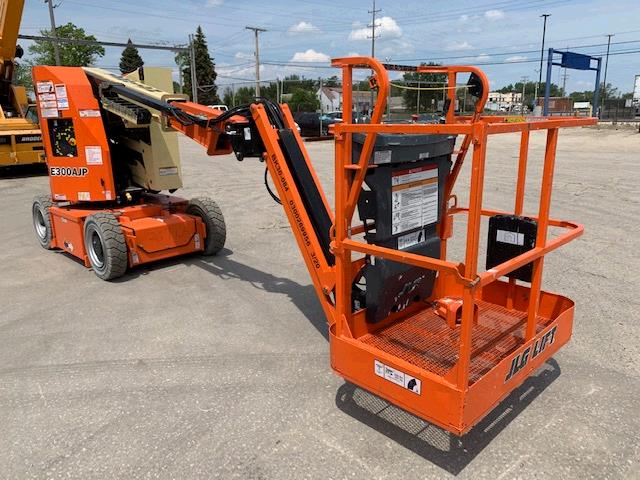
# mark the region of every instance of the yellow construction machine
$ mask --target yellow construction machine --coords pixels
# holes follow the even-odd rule
[[[41,132],[39,127],[35,105],[30,105],[25,87],[12,84],[13,77],[16,65],[15,58],[22,58],[23,50],[17,43],[18,32],[25,0],[0,0],[0,168],[12,165],[40,163],[45,162]]]

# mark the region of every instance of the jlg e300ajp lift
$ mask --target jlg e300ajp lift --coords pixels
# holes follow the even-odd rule
[[[146,162],[121,146],[129,139],[150,140],[136,125],[146,125],[143,110],[157,113],[164,126],[182,132],[204,145],[210,155],[234,150],[238,158],[257,156],[265,161],[329,322],[331,367],[344,378],[433,423],[459,435],[466,432],[571,338],[573,302],[565,297],[540,290],[544,255],[582,234],[581,225],[549,217],[558,129],[596,123],[590,118],[537,119],[530,121],[481,116],[489,89],[485,74],[473,67],[408,67],[382,64],[368,57],[333,59],[343,75],[343,104],[352,105],[352,75],[355,68],[373,69],[371,83],[378,93],[371,124],[352,124],[350,108],[345,108],[343,122],[335,125],[335,210],[329,207],[288,108],[265,100],[221,114],[177,98],[163,98],[98,71],[42,67],[35,70],[36,84],[47,81],[66,86],[71,111],[43,118],[55,140],[55,127],[63,125],[66,142],[87,153],[76,161],[74,156],[50,158],[50,168],[66,169],[66,182],[89,176],[102,203],[92,204],[69,187],[65,192],[72,203],[49,207],[52,229],[44,221],[55,246],[65,223],[73,223],[77,235],[99,229],[94,215],[111,215],[110,235],[125,235],[129,265],[134,265],[133,254],[144,252],[147,240],[139,240],[133,221],[165,225],[180,222],[188,233],[204,242],[217,233],[184,212],[184,203],[157,196],[127,197],[127,189],[139,184],[129,173],[127,188],[105,183],[105,170],[89,160],[98,153],[86,148],[100,146],[102,157],[114,159],[110,168],[117,172],[116,162]],[[448,82],[444,124],[381,124],[389,87],[387,69],[443,74]],[[521,138],[514,210],[503,212],[485,209],[482,202],[487,139],[493,134],[520,132]],[[529,217],[522,216],[530,131],[548,132],[538,213]],[[465,260],[461,263],[447,260],[447,242],[451,235],[454,214],[467,215]],[[467,153],[472,148],[470,206],[459,206],[452,192]],[[476,102],[472,116],[455,115],[456,83],[462,75],[469,77],[466,87]],[[477,266],[481,217],[490,217],[485,271]],[[104,236],[84,236],[106,255],[110,255]],[[552,239],[546,238],[549,226],[567,230]],[[453,151],[455,136],[461,136],[458,152]],[[157,241],[158,252],[171,234]],[[361,223],[351,224],[357,208]],[[79,240],[78,250],[93,248]],[[108,204],[106,189],[116,192]],[[53,194],[58,175],[52,171]],[[123,119],[115,128],[111,116]]]

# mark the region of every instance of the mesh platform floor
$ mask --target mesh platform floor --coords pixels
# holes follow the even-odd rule
[[[438,316],[431,307],[388,326],[377,332],[359,337],[360,341],[406,361],[425,370],[444,376],[454,367],[458,360],[460,335],[460,328],[451,329],[443,318]],[[523,343],[527,313],[507,309],[501,306],[482,301],[477,301],[479,311],[478,324],[473,326],[471,359],[469,378],[470,383],[474,383],[506,356]],[[537,317],[537,330],[541,331],[550,320],[542,317]]]

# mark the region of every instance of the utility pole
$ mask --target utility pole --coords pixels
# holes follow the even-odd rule
[[[566,82],[570,75],[567,73],[565,68],[563,75],[562,76],[563,81],[562,86],[562,90],[563,96],[567,97],[566,92]]]
[[[540,89],[542,78],[543,59],[544,53],[545,42],[546,30],[547,18],[552,15],[546,13],[539,16],[544,19],[543,21],[543,30],[541,50],[540,62],[538,83],[537,83],[535,96],[537,97],[537,93]]]
[[[608,39],[606,57],[605,61],[604,78],[603,85],[602,100],[602,104],[604,108],[604,103],[606,94],[607,76],[608,62],[610,49],[611,37],[615,35],[609,34],[607,35]]]
[[[367,11],[372,15],[372,22],[369,26],[371,29],[371,36],[367,38],[371,38],[371,57],[375,59],[375,39],[380,35],[376,36],[375,30],[376,32],[376,17],[377,13],[381,12],[381,9],[376,9],[376,2],[377,1],[373,0],[372,10]],[[375,91],[371,90],[371,94],[370,103],[371,104],[370,109],[371,114],[373,113],[374,103],[374,92]]]
[[[259,70],[260,66],[259,53],[259,33],[268,31],[262,28],[246,26],[245,28],[254,32],[255,38],[255,76],[256,80],[255,89],[255,96],[258,97],[260,96],[260,74]]]
[[[522,83],[522,89],[521,108],[521,114],[524,115],[525,96],[525,92],[526,84],[529,79],[529,77],[524,75],[521,79]]]
[[[195,39],[194,35],[189,35],[190,45],[190,72],[192,91],[192,100],[194,103],[198,103],[198,95],[197,74],[196,69],[195,46]]]
[[[53,0],[44,0],[48,5],[50,19],[51,29],[51,34],[54,39],[53,43],[54,55],[55,61],[57,66],[61,65],[59,46],[57,39],[57,32],[55,23],[54,10],[55,6],[53,4]]]

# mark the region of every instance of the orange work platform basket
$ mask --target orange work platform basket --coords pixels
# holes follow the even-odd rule
[[[365,68],[373,71],[370,83],[378,93],[370,124],[353,123],[350,108],[344,108],[343,122],[332,126],[335,139],[335,218],[331,233],[331,252],[336,258],[328,279],[320,275],[313,279],[330,322],[331,367],[344,378],[412,413],[459,435],[464,434],[571,338],[574,304],[568,298],[541,290],[543,261],[546,254],[581,235],[583,228],[580,224],[549,218],[557,139],[560,128],[596,124],[595,118],[538,118],[532,119],[482,115],[489,90],[487,78],[478,68],[464,66],[432,66],[410,67],[386,65],[367,57],[333,59],[333,66],[341,68],[343,77],[343,105],[353,105],[352,78],[354,68]],[[377,134],[411,134],[456,135],[461,140],[444,187],[444,198],[437,228],[440,250],[439,258],[416,254],[362,240],[368,225],[351,225],[367,172],[377,167],[370,162]],[[530,248],[507,258],[482,272],[478,266],[481,217],[522,216],[530,131],[544,130],[547,136],[538,213],[527,217],[538,225]],[[414,266],[437,273],[429,298],[414,302],[376,322],[368,321],[365,309],[353,308],[353,284],[366,259],[383,259]],[[439,75],[446,79],[447,107],[442,122],[435,124],[386,124],[381,122],[390,87],[387,70],[405,70]],[[510,213],[483,209],[483,190],[487,142],[493,134],[519,132],[521,136],[514,208]],[[451,235],[453,217],[466,214],[466,251],[463,263],[447,261],[447,240]],[[468,150],[471,157],[470,204],[466,207],[458,206],[452,191]],[[455,115],[457,81],[461,75],[471,76],[466,88],[474,89],[477,98],[472,115]],[[366,135],[358,159],[353,156],[354,134]],[[530,268],[530,281],[518,282],[512,273],[524,267]],[[563,229],[559,235],[548,239],[549,226]]]

